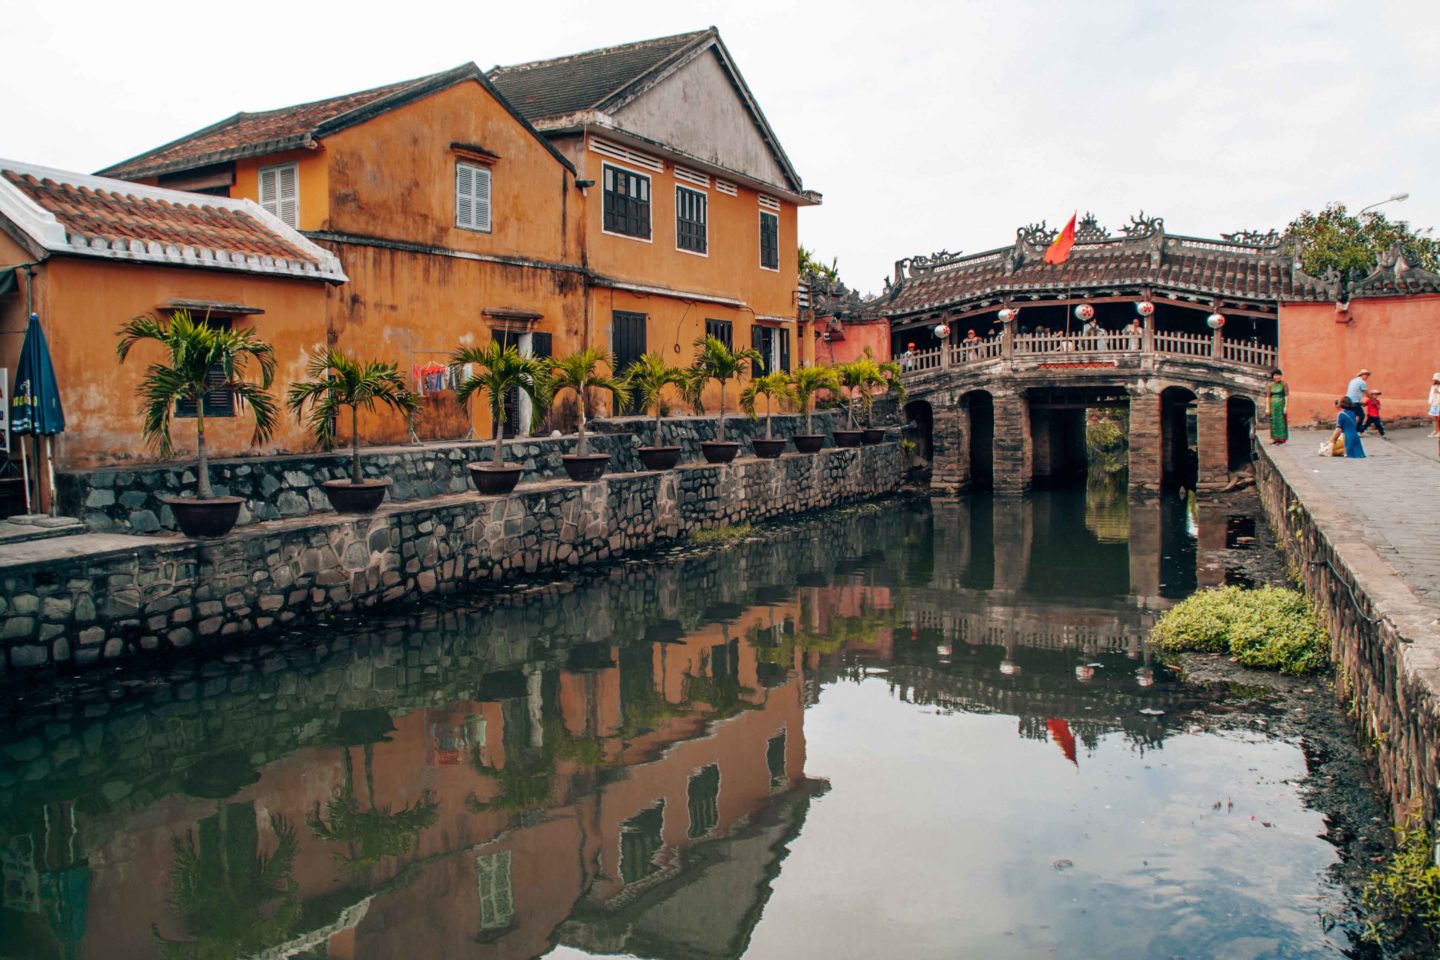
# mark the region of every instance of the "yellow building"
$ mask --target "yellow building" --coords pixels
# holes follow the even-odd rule
[[[806,190],[714,27],[705,30],[490,70],[487,76],[506,98],[572,162],[583,191],[583,247],[592,288],[588,320],[598,339],[610,346],[621,368],[644,351],[660,352],[676,365],[690,362],[695,338],[711,332],[735,346],[756,346],[770,368],[790,369],[813,359],[812,338],[797,329],[797,209],[821,202],[818,194]]]

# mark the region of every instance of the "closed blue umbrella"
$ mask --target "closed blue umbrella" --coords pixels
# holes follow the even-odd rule
[[[50,437],[65,430],[65,420],[50,352],[37,314],[31,312],[16,372],[10,412],[10,429],[13,434]],[[50,466],[52,499],[54,490],[53,450],[52,456],[47,458]],[[27,502],[29,490],[27,477]],[[22,463],[24,450],[22,439]]]

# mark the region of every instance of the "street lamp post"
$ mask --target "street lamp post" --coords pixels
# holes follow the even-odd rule
[[[1402,202],[1408,199],[1409,196],[1408,191],[1394,194],[1383,200],[1363,207],[1356,216],[1389,202]]]

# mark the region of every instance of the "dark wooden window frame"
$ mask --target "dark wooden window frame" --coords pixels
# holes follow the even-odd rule
[[[760,265],[762,269],[779,271],[779,213],[761,209],[759,215],[760,255]],[[773,224],[773,229],[767,230],[767,220]]]
[[[734,350],[734,345],[733,335],[734,331],[734,321],[712,318],[706,318],[705,323],[706,337],[714,337],[724,343],[727,349]]]
[[[228,391],[215,390],[205,394],[201,401],[204,405],[205,418],[234,418],[237,414],[237,401],[234,395]],[[173,416],[178,419],[189,419],[197,417],[198,404],[195,400],[176,400]],[[232,329],[235,321],[234,317],[211,315],[203,321],[219,328]],[[217,364],[211,367],[207,375],[207,382],[216,384],[225,383],[225,375],[222,367]]]
[[[708,194],[703,191],[682,185],[676,185],[676,245],[678,250],[700,255],[708,255]],[[698,218],[694,216],[687,217],[685,213],[698,213]]]
[[[606,162],[602,167],[602,229],[607,233],[648,241],[652,239],[652,178],[648,175]]]

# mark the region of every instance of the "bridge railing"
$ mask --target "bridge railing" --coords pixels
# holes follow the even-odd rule
[[[1037,355],[1135,354],[1150,353],[1174,357],[1192,358],[1252,367],[1273,368],[1276,362],[1276,348],[1253,341],[1226,340],[1213,334],[1155,331],[1149,335],[1150,346],[1147,352],[1145,332],[1137,329],[1091,333],[1052,332],[1014,334],[1011,349],[1014,357],[1033,357]],[[911,374],[1006,358],[1006,342],[1001,334],[989,338],[952,342],[943,347],[913,352],[908,361],[900,357],[905,372]]]
[[[1276,367],[1276,348],[1253,341],[1240,341],[1224,340],[1222,344],[1222,359],[1229,362],[1271,368]]]

